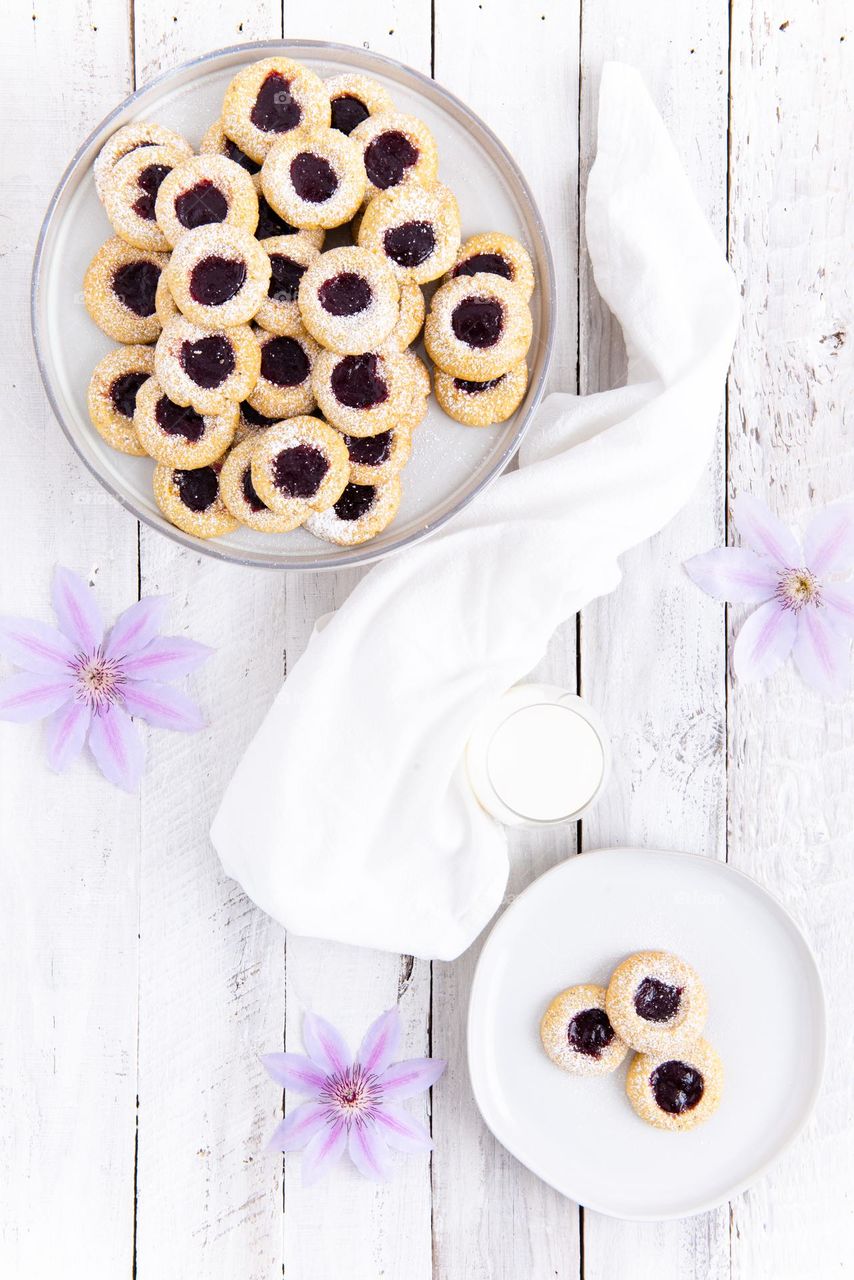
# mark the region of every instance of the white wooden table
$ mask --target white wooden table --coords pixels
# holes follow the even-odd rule
[[[0,474],[0,611],[46,616],[50,573],[57,560],[90,575],[107,611],[119,611],[143,592],[173,595],[173,625],[219,650],[194,684],[214,727],[193,741],[159,732],[139,797],[112,790],[84,759],[61,779],[47,771],[39,730],[0,724],[2,879],[0,883],[0,1276],[8,1280],[395,1280],[676,1280],[798,1280],[854,1274],[852,1097],[854,793],[854,702],[826,704],[799,684],[789,668],[764,687],[733,684],[726,667],[734,620],[689,584],[679,562],[727,537],[726,496],[751,490],[792,519],[854,490],[854,456],[843,418],[852,385],[853,34],[846,0],[536,0],[284,0],[240,0],[176,1],[13,0],[2,51],[2,340],[4,441]],[[623,58],[642,69],[743,288],[744,311],[715,458],[690,506],[659,538],[625,557],[623,586],[556,634],[538,674],[579,689],[602,711],[615,736],[615,777],[605,800],[578,832],[579,848],[633,842],[727,857],[782,897],[805,927],[823,966],[832,1023],[828,1080],[810,1128],[767,1179],[728,1207],[700,1218],[660,1225],[620,1223],[579,1209],[536,1180],[498,1146],[479,1120],[468,1088],[462,1027],[476,949],[447,965],[286,937],[222,875],[206,833],[223,786],[318,615],[343,600],[356,577],[285,577],[224,567],[138,527],[81,467],[49,414],[31,351],[27,310],[31,252],[50,191],[81,138],[129,91],[162,70],[211,48],[284,34],[363,44],[433,74],[472,106],[514,151],[536,193],[552,239],[561,296],[553,387],[587,392],[614,385],[624,374],[620,334],[599,303],[584,256],[583,193],[593,155],[598,77],[603,58]],[[379,1188],[342,1169],[319,1189],[303,1190],[298,1167],[262,1153],[281,1104],[256,1055],[298,1041],[302,1010],[324,1011],[354,1039],[373,1016],[398,1000],[410,1052],[446,1056],[451,1064],[432,1101],[433,1157],[401,1161],[395,1182]],[[514,838],[510,895],[575,848],[574,831]]]

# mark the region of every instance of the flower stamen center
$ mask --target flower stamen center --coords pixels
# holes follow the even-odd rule
[[[798,612],[806,606],[820,607],[821,603],[821,584],[812,572],[807,568],[797,568],[784,570],[780,575],[775,595],[783,608]]]
[[[105,659],[99,652],[93,655],[81,656],[76,664],[77,694],[78,698],[87,703],[95,713],[120,700],[120,688],[125,681],[120,668],[111,660]]]

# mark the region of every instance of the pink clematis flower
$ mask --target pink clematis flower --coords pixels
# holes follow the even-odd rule
[[[145,747],[130,717],[139,717],[158,727],[191,732],[205,725],[201,712],[187,696],[164,683],[191,672],[209,657],[213,650],[188,638],[158,635],[169,602],[167,597],[151,597],[138,601],[120,615],[106,636],[103,619],[92,590],[78,575],[60,566],[55,570],[51,597],[60,628],[36,620],[0,616],[0,652],[23,670],[0,682],[0,719],[23,723],[47,718],[48,762],[55,771],[63,771],[78,755],[85,741],[106,779],[128,791],[136,788],[144,767]]]
[[[268,1148],[285,1152],[304,1148],[302,1163],[303,1183],[315,1182],[335,1165],[346,1148],[356,1169],[369,1179],[384,1180],[390,1176],[390,1148],[406,1153],[429,1151],[433,1145],[427,1129],[397,1104],[429,1088],[445,1070],[445,1061],[427,1058],[391,1063],[400,1042],[400,1023],[397,1008],[384,1012],[367,1030],[354,1060],[338,1031],[318,1015],[307,1013],[304,1020],[303,1037],[308,1056],[294,1053],[270,1053],[261,1058],[272,1079],[285,1088],[308,1096],[309,1100],[293,1109],[276,1128]]]
[[[691,579],[705,592],[722,601],[759,604],[739,631],[732,656],[736,675],[745,680],[761,680],[776,671],[791,653],[802,679],[824,694],[840,695],[849,683],[849,650],[854,631],[854,583],[837,580],[854,570],[854,504],[838,504],[827,508],[811,520],[802,543],[758,499],[742,496],[732,504],[735,521],[748,547],[719,548],[690,559],[684,566]]]

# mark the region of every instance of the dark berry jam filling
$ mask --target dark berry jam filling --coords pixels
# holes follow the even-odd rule
[[[471,394],[479,394],[493,388],[502,382],[507,375],[502,375],[497,378],[481,382],[457,378],[454,379],[454,387],[458,390]]]
[[[175,199],[174,206],[176,216],[181,225],[188,229],[193,229],[203,225],[222,222],[227,218],[229,207],[228,200],[222,191],[209,180],[204,179],[182,193]]]
[[[637,987],[634,997],[634,1006],[638,1016],[647,1021],[662,1023],[670,1020],[677,1012],[680,1006],[682,988],[672,986],[651,977],[645,977]]]
[[[344,440],[347,447],[350,460],[353,464],[368,466],[378,466],[386,462],[390,456],[393,442],[392,431],[387,431],[374,436],[360,437],[345,436]]]
[[[256,491],[252,483],[251,472],[251,467],[247,466],[242,474],[241,486],[244,499],[247,504],[253,512],[258,513],[265,510],[265,505],[258,496]]]
[[[368,109],[362,101],[351,95],[342,95],[332,100],[331,107],[331,120],[332,128],[348,135],[370,115]]]
[[[290,92],[291,82],[278,72],[271,71],[262,84],[250,114],[250,118],[255,127],[264,132],[282,133],[290,131],[298,125],[302,117],[301,108]]]
[[[341,495],[334,505],[335,514],[341,521],[355,521],[360,519],[369,512],[374,503],[376,491],[374,487],[348,483]]]
[[[119,376],[112,384],[110,388],[110,397],[116,412],[132,420],[135,408],[137,393],[142,384],[148,379],[149,375],[142,372],[130,372]]]
[[[511,267],[501,255],[493,253],[481,253],[473,255],[456,266],[453,271],[453,277],[464,275],[470,276],[480,273],[495,274],[509,280],[513,279]]]
[[[189,443],[196,443],[204,436],[205,426],[203,418],[191,407],[181,407],[170,400],[167,396],[163,395],[158,400],[155,407],[155,418],[158,425],[168,436],[180,435]]]
[[[323,309],[328,313],[335,316],[348,316],[360,313],[370,305],[373,295],[369,282],[362,276],[354,272],[343,272],[325,281],[318,289],[318,299]]]
[[[704,1076],[697,1069],[679,1060],[670,1060],[655,1068],[650,1077],[650,1085],[656,1102],[659,1108],[669,1114],[679,1115],[696,1107],[703,1097],[704,1089]]]
[[[247,155],[230,139],[226,138],[225,141],[224,154],[251,174],[259,173],[262,166],[254,161]]]
[[[360,354],[343,357],[335,366],[331,375],[331,387],[339,403],[347,407],[357,409],[368,409],[385,402],[388,398],[389,392],[387,384],[380,372],[378,359],[375,353]]]
[[[247,279],[246,263],[239,259],[227,259],[217,255],[211,255],[199,261],[190,271],[189,291],[192,298],[201,305],[210,306],[222,305],[237,295]]]
[[[299,341],[291,337],[275,337],[264,343],[261,353],[261,377],[275,385],[285,387],[299,386],[308,378],[310,371],[310,362],[305,350]]]
[[[597,1008],[590,1008],[579,1012],[570,1020],[567,1030],[567,1037],[570,1047],[577,1052],[596,1059],[600,1058],[602,1052],[614,1038],[614,1032],[605,1010]]]
[[[272,254],[270,258],[271,266],[271,277],[268,289],[268,296],[282,302],[292,302],[296,300],[301,279],[305,273],[306,267],[286,256],[279,254]]]
[[[254,427],[259,429],[268,427],[279,419],[267,417],[256,410],[246,401],[241,403],[240,408],[241,415],[245,422]]]
[[[386,255],[401,267],[412,268],[422,264],[433,252],[436,245],[436,237],[432,223],[428,221],[410,221],[391,228],[385,232],[383,242]]]
[[[395,129],[379,134],[367,147],[365,153],[365,165],[368,178],[378,189],[387,189],[397,185],[402,181],[407,169],[414,165],[419,157],[419,152],[407,136]]]
[[[180,354],[180,363],[187,376],[200,387],[210,389],[220,386],[233,373],[235,366],[235,356],[232,344],[224,335],[215,334],[192,341],[187,340],[182,343]]]
[[[185,506],[196,513],[204,512],[216,501],[219,489],[218,476],[211,466],[197,469],[173,471],[173,480],[178,490],[179,497]]]
[[[317,448],[308,444],[300,444],[283,450],[273,459],[272,466],[273,483],[282,493],[292,498],[307,499],[315,495],[329,469],[330,464],[326,456]]]
[[[117,269],[112,277],[112,290],[123,305],[140,317],[147,317],[155,314],[155,296],[162,268],[146,259],[127,263]]]
[[[301,152],[295,156],[290,165],[290,175],[292,184],[297,195],[303,201],[314,204],[322,203],[330,199],[337,189],[339,184],[337,176],[332,166],[325,158],[309,152]]]
[[[463,299],[454,309],[451,316],[451,327],[456,337],[467,345],[479,349],[491,347],[500,339],[503,328],[503,307],[497,299],[469,297]]]
[[[279,215],[269,204],[263,196],[259,194],[259,219],[255,234],[259,240],[281,235],[297,234],[298,230]]]
[[[171,171],[169,166],[159,165],[150,165],[141,171],[136,183],[142,192],[132,206],[134,212],[142,219],[152,221],[155,217],[155,207],[156,197],[160,186],[167,175]]]

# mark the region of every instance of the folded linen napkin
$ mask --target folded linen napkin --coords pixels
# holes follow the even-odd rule
[[[519,470],[500,477],[486,494],[428,541],[374,567],[326,624],[318,627],[244,756],[223,798],[211,834],[225,869],[264,910],[295,932],[431,958],[453,959],[471,943],[501,902],[508,872],[505,831],[479,807],[467,784],[461,758],[474,721],[489,703],[533,668],[557,625],[595,598],[614,589],[619,579],[618,555],[662,528],[690,497],[711,449],[739,311],[735,281],[692,194],[669,138],[636,72],[610,63],[602,75],[597,152],[587,192],[587,241],[598,289],[623,328],[629,357],[628,386],[589,397],[553,393],[542,405],[521,452]]]

